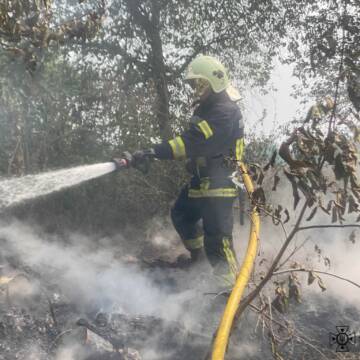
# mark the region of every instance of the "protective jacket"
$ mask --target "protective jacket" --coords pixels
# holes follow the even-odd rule
[[[193,198],[204,197],[234,197],[238,195],[232,182],[229,177],[232,171],[230,167],[226,165],[226,158],[232,157],[241,160],[243,153],[243,125],[242,116],[239,108],[236,103],[231,100],[225,92],[220,93],[212,93],[204,102],[200,103],[195,110],[191,119],[189,129],[173,139],[158,145],[154,147],[156,157],[160,159],[188,159],[187,167],[191,172],[193,176],[191,180],[189,192],[188,196]]]

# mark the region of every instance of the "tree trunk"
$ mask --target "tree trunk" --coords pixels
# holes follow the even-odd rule
[[[134,20],[144,31],[147,37],[151,47],[151,53],[149,59],[149,64],[151,68],[156,91],[156,105],[157,119],[160,136],[164,140],[168,140],[171,136],[169,101],[169,96],[168,83],[166,77],[166,70],[160,33],[160,13],[161,9],[158,0],[152,0],[151,9],[151,19],[150,17],[138,0],[126,0],[127,6]]]
[[[25,158],[23,146],[23,134],[24,130],[20,120],[18,112],[12,111],[10,115],[13,121],[13,129],[12,136],[14,140],[14,149],[8,163],[8,175],[11,176],[13,175],[20,176],[24,175],[26,173],[25,164]]]
[[[152,51],[152,64],[153,74],[157,95],[157,115],[160,134],[163,140],[168,140],[171,136],[169,101],[169,94],[168,85],[166,77],[166,69],[163,54],[162,42],[160,35],[160,8],[158,0],[152,0],[152,18],[153,30],[150,40]]]

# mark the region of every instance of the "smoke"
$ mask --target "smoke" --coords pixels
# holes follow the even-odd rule
[[[141,243],[140,256],[150,262],[157,258],[167,262],[173,263],[181,255],[189,256],[189,252],[185,249],[180,240],[179,237],[172,227],[165,223],[163,219],[156,218],[152,220],[147,229],[144,240]]]
[[[313,246],[309,245],[309,251],[312,251],[315,243],[321,250],[322,254],[318,256],[314,263],[314,268],[325,271],[329,273],[337,275],[350,280],[360,285],[360,264],[358,259],[360,250],[359,242],[355,240],[355,243],[351,242],[349,238],[352,230],[344,229],[326,229],[324,230],[318,230],[313,233],[314,242]],[[320,274],[327,287],[328,295],[336,299],[344,305],[351,305],[360,309],[359,299],[360,297],[360,288],[354,286],[346,281],[329,276]],[[330,261],[330,267],[325,267],[322,260],[326,256]]]
[[[226,299],[220,297],[214,300],[214,296],[205,296],[206,292],[213,291],[211,267],[195,266],[192,270],[170,269],[145,270],[136,263],[128,263],[122,259],[127,258],[122,251],[123,247],[114,245],[109,239],[97,239],[73,233],[65,239],[59,236],[46,234],[38,227],[17,221],[0,223],[0,238],[3,259],[20,271],[22,266],[34,272],[34,278],[39,277],[39,282],[33,279],[21,281],[12,288],[24,298],[21,306],[26,305],[33,293],[38,293],[41,286],[51,285],[48,289],[76,306],[79,318],[84,313],[89,315],[99,311],[126,314],[130,316],[147,315],[162,319],[170,326],[169,334],[160,331],[156,324],[155,334],[149,333],[149,339],[139,349],[144,359],[172,359],[172,353],[186,346],[193,351],[198,351],[200,358],[211,342],[211,337],[218,324]],[[153,246],[161,252],[172,251],[176,248],[175,233],[158,226],[147,235],[147,246]],[[65,341],[59,345],[55,360],[79,360],[87,357],[71,335],[69,341]],[[48,316],[48,304],[36,304],[43,309],[35,312],[42,317]],[[171,339],[173,345],[163,344],[167,336]],[[29,296],[22,291],[29,287]],[[169,238],[171,245],[167,246],[165,240]],[[67,326],[74,328],[73,322]],[[175,251],[181,252],[181,247]],[[10,274],[12,269],[6,269]],[[30,311],[36,311],[31,306]]]
[[[45,355],[43,351],[41,350],[40,346],[36,345],[30,345],[30,347],[25,349],[24,350],[24,354],[26,354],[26,358],[29,360],[38,360],[46,358],[43,356]],[[21,356],[22,355],[18,353],[17,356]]]
[[[301,231],[296,234],[282,258],[281,263],[295,250],[295,253],[287,263],[282,266],[281,270],[288,269],[293,265],[297,268],[302,267],[326,272],[346,278],[360,284],[360,264],[358,257],[360,246],[358,237],[359,231],[355,229],[355,239],[350,241],[351,228],[334,228],[333,227]],[[319,274],[327,289],[323,293],[316,281],[308,287],[307,282],[308,274],[297,272],[297,276],[301,281],[304,297],[323,310],[325,306],[318,301],[328,301],[337,302],[343,306],[352,306],[359,309],[360,305],[358,300],[360,296],[360,289],[346,281],[324,274]],[[261,221],[260,243],[256,265],[256,273],[266,272],[283,244],[286,237],[281,225],[275,226],[270,219],[264,217]],[[268,201],[276,207],[278,203],[290,211],[290,221],[284,226],[288,235],[292,230],[304,201],[302,199],[298,205],[296,211],[293,211],[293,200],[290,196],[291,188],[288,182],[282,177],[277,192],[271,192],[271,184],[265,184]],[[331,218],[319,210],[311,221],[305,221],[312,209],[308,209],[302,222],[301,226],[320,225],[332,225]],[[243,241],[236,240],[240,246],[235,244],[241,260],[246,246]],[[356,224],[356,215],[347,215],[344,224]],[[274,297],[274,284],[268,284],[269,296]],[[286,280],[289,273],[283,275],[275,276],[272,280]],[[242,227],[239,231],[247,237],[248,227]],[[327,204],[327,199],[323,199],[324,203]]]
[[[60,349],[57,354],[55,360],[78,360],[79,358],[79,353],[81,352],[81,348],[78,346],[68,346],[70,347],[65,347]]]
[[[57,237],[43,234],[40,230],[28,225],[15,221],[8,224],[2,224],[0,228],[0,236],[7,244],[5,256],[12,256],[16,254],[21,263],[25,264],[34,270],[51,283],[56,279],[56,283],[67,297],[87,307],[105,311],[115,310],[129,314],[139,314],[163,316],[170,320],[176,320],[181,317],[183,304],[190,299],[193,294],[193,290],[187,290],[178,294],[170,294],[165,287],[154,284],[148,276],[139,270],[136,264],[124,264],[121,260],[121,250],[113,247],[97,247],[96,240],[87,238],[78,234],[72,234],[67,243]]]
[[[210,335],[218,324],[223,306],[218,307],[220,311],[212,313],[207,304],[212,300],[204,296],[208,283],[201,283],[197,270],[145,271],[137,264],[124,261],[123,247],[114,245],[108,238],[99,239],[84,236],[80,234],[72,234],[66,239],[45,233],[35,226],[15,221],[0,224],[0,241],[2,245],[4,258],[12,259],[15,255],[19,262],[29,267],[50,283],[56,283],[62,293],[81,309],[132,314],[152,315],[168,320],[179,321],[192,331],[203,331],[200,325],[205,319],[210,325],[206,332]],[[321,230],[298,233],[284,258],[309,236],[312,238],[294,255],[294,260],[307,267],[334,273],[360,283],[360,265],[357,260],[359,248],[358,242],[353,243],[349,241],[350,230]],[[343,281],[320,274],[328,290],[324,292],[315,284],[306,286],[307,275],[298,273],[303,285],[304,301],[316,308],[324,310],[324,305],[329,301],[336,300],[344,305],[350,304],[359,308],[358,299],[360,289]],[[265,271],[285,240],[282,229],[263,219],[260,237],[261,241],[257,261],[256,272]],[[149,232],[144,240],[147,245],[167,254],[178,251],[175,233],[161,226],[160,221],[157,227]],[[245,254],[249,230],[248,225],[241,227],[236,226],[234,230],[234,240],[240,262]],[[71,347],[60,348],[56,360],[68,360],[79,357],[79,349]],[[148,347],[145,359],[157,358],[159,352],[153,348]],[[19,284],[14,285],[14,291],[19,288],[18,293],[22,293],[22,286],[29,286],[25,280],[22,285],[19,279]],[[330,269],[324,265],[323,258],[328,257],[332,263]],[[329,218],[319,218],[308,224],[322,223]],[[314,251],[315,243],[321,250],[321,257]],[[268,286],[269,294],[273,297],[273,285]],[[287,228],[290,229],[296,218],[295,214]],[[259,265],[262,258],[267,260]],[[291,262],[283,267],[289,268]],[[30,294],[35,290],[28,288]],[[173,279],[177,284],[170,284]],[[209,277],[211,271],[207,269]]]

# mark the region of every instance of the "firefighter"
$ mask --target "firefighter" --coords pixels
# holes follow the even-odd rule
[[[226,159],[231,158],[241,160],[244,148],[242,115],[236,102],[240,97],[238,92],[231,84],[227,69],[215,58],[202,55],[194,59],[187,68],[185,79],[192,86],[196,103],[196,107],[191,118],[188,129],[178,136],[165,142],[156,145],[151,149],[136,151],[131,157],[130,161],[135,167],[147,158],[179,160],[187,159],[187,169],[191,171],[192,177],[190,183],[183,187],[171,211],[171,217],[173,224],[185,247],[191,253],[191,262],[195,262],[204,249],[209,262],[214,269],[214,273],[230,284],[234,282],[238,266],[232,240],[233,220],[233,204],[238,195],[237,190],[230,177],[233,170],[226,164]]]

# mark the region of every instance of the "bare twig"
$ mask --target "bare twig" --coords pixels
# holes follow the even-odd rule
[[[356,224],[340,225],[342,224],[337,225],[333,225],[329,224],[330,225],[316,225],[300,227],[299,226],[298,231],[300,231],[314,229],[319,228],[317,229],[326,228],[360,228],[360,225]]]
[[[49,296],[44,292],[45,295],[48,303],[49,305],[49,311],[55,328],[58,328],[58,324],[55,313],[54,307],[52,302]]]
[[[252,310],[256,312],[260,315],[262,315],[269,320],[270,320],[277,325],[286,330],[289,331],[289,327],[285,325],[279,321],[275,319],[270,317],[267,313],[264,312],[264,309],[261,309],[256,306],[257,305],[250,304],[249,306]]]
[[[360,284],[346,278],[339,276],[338,275],[322,271],[316,270],[306,269],[302,268],[298,268],[296,269],[288,269],[280,271],[274,272],[273,275],[280,275],[285,273],[296,272],[310,272],[322,274],[337,278],[344,281],[348,282],[357,287],[360,288]]]
[[[335,121],[335,117],[337,106],[338,99],[339,95],[339,88],[342,72],[343,72],[344,56],[346,42],[345,29],[343,24],[342,27],[342,40],[340,54],[340,61],[338,73],[335,86],[334,104],[329,122],[328,131],[328,135],[330,134],[331,130],[334,130]],[[347,0],[344,1],[344,6],[343,13],[341,17],[341,22],[342,22],[346,15],[347,9]]]
[[[281,226],[285,236],[286,239],[288,236],[285,226],[284,222],[280,218],[276,216],[272,213],[270,212],[263,206],[256,204],[256,207],[260,209],[264,214],[279,222]]]
[[[311,237],[308,237],[302,242],[300,246],[296,246],[292,252],[289,255],[275,270],[276,272],[279,269],[288,262],[295,253],[303,247],[310,238]]]
[[[252,304],[249,304],[250,309],[272,322],[288,332],[291,338],[293,336],[300,342],[301,342],[315,350],[316,352],[320,354],[323,358],[328,359],[328,357],[316,346],[312,344],[311,345],[310,339],[309,339],[305,336],[298,330],[290,327],[288,324],[286,325],[277,320],[270,316],[261,309],[256,306]]]
[[[74,330],[72,329],[69,329],[65,330],[56,336],[52,343],[50,345],[48,349],[48,352],[52,352],[51,351],[57,343],[59,339],[65,335],[65,334],[69,333]]]
[[[270,322],[269,327],[270,332],[275,340],[275,337],[276,339],[275,334],[273,330],[273,325],[272,327],[273,319],[272,311],[271,300],[269,296],[267,298],[268,301],[269,315]]]
[[[288,237],[275,258],[267,273],[256,288],[243,300],[239,307],[236,317],[238,319],[244,311],[247,306],[255,299],[262,289],[271,278],[279,262],[285,251],[297,232],[299,231],[300,225],[303,218],[308,205],[308,201],[305,202],[301,210],[295,225]]]

